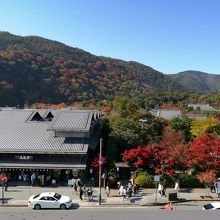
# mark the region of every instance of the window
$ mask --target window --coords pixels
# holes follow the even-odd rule
[[[61,195],[57,193],[55,193],[54,197],[58,200],[61,198]]]
[[[39,197],[40,194],[36,195],[32,198],[35,199],[38,197]]]
[[[211,205],[213,204],[208,203],[210,204],[204,205],[205,210],[206,209],[210,209],[215,208]]]

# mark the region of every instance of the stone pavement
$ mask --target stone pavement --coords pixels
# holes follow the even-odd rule
[[[8,187],[8,191],[4,192],[4,205],[1,200],[2,196],[0,192],[0,206],[20,206],[22,207],[27,206],[28,200],[30,196],[38,194],[42,192],[56,192],[63,195],[67,195],[71,197],[73,201],[73,207],[86,207],[99,206],[99,188],[93,188],[94,191],[93,196],[94,194],[93,201],[88,202],[88,198],[85,198],[81,201],[76,193],[73,188],[67,187],[43,187],[21,186]],[[156,189],[144,189],[140,190],[139,194],[130,198],[124,200],[119,194],[117,189],[111,190],[108,198],[103,189],[101,195],[102,199],[101,206],[126,206],[130,205],[137,206],[142,206],[163,205],[168,202],[168,197],[161,197],[158,193],[156,198]],[[214,192],[209,194],[214,198],[212,199],[207,198],[203,199],[200,196],[208,195],[205,189],[182,189],[178,196],[179,200],[176,202],[181,203],[188,202],[203,201],[207,203],[207,201],[213,201],[220,200]],[[167,189],[166,194],[174,192],[173,189]]]

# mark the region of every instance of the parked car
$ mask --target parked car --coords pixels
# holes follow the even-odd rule
[[[220,202],[211,202],[213,203],[209,203],[203,206],[203,210],[215,210],[220,209]]]
[[[38,210],[42,208],[59,208],[63,210],[65,209],[69,209],[70,208],[72,204],[72,200],[68,196],[64,196],[54,192],[43,192],[43,193],[36,195],[34,195],[30,197],[28,202],[28,206],[34,209]]]

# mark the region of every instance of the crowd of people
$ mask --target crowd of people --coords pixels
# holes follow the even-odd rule
[[[82,184],[81,180],[79,179],[78,179],[74,182],[73,186],[74,192],[75,193],[78,195],[79,195],[80,200],[84,200],[93,201],[93,189]],[[137,195],[139,190],[139,184],[134,184],[132,185],[130,181],[127,185],[121,185],[123,184],[118,185],[118,190],[119,194],[123,199],[124,200],[131,197],[133,195]],[[110,188],[108,184],[107,184],[105,188],[105,193],[108,198],[110,195]]]
[[[123,200],[124,200],[131,197],[133,195],[131,194],[137,195],[139,190],[139,184],[137,183],[138,184],[133,184],[130,182],[126,185],[119,184],[118,189],[119,187],[119,195],[122,196]]]
[[[92,187],[86,187],[86,186],[82,184],[81,179],[78,178],[78,180],[77,178],[73,184],[73,188],[76,194],[79,195],[80,200],[88,199],[88,201],[93,201],[93,191]]]

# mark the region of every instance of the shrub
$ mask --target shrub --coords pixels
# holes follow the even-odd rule
[[[161,177],[161,182],[163,185],[164,186],[167,188],[168,187],[174,187],[175,181],[175,177],[174,176],[170,176],[166,174],[163,174]]]
[[[200,187],[204,187],[204,185],[198,180],[196,176],[188,174],[184,174],[180,176],[180,188],[189,188]]]
[[[110,175],[108,178],[108,182],[107,182],[110,188],[116,188],[117,186],[117,177],[114,175]]]
[[[135,179],[135,184],[138,183],[140,187],[142,187],[147,188],[152,187],[154,186],[153,181],[150,175],[146,172],[141,172],[143,173],[139,173]]]

